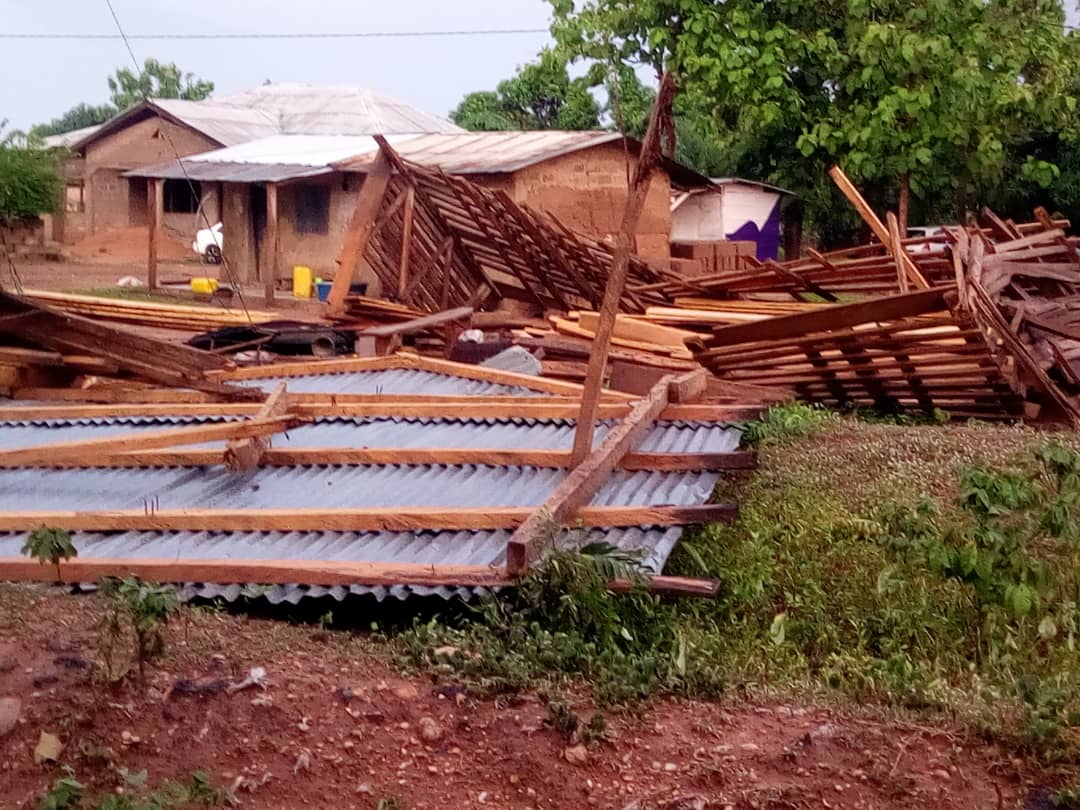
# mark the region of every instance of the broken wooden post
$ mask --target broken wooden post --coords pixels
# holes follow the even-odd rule
[[[901,294],[909,292],[908,277],[904,263],[901,258],[901,253],[906,253],[900,234],[898,217],[889,211],[886,216],[891,245],[891,251],[896,262],[898,283]]]
[[[408,284],[408,271],[411,247],[413,218],[415,203],[415,188],[410,185],[406,193],[404,205],[401,250],[401,255],[399,268],[398,291],[399,300],[403,300]]]
[[[907,277],[917,289],[928,289],[930,285],[904,248],[903,244],[894,245],[892,237],[887,227],[878,217],[865,199],[839,166],[835,164],[829,171],[830,176],[844,195],[854,207],[878,239],[892,252],[898,264],[902,266]]]
[[[224,462],[226,467],[234,472],[251,470],[257,467],[269,445],[268,436],[251,436],[240,439],[229,439],[224,454]],[[262,420],[285,416],[288,405],[288,399],[286,395],[286,382],[282,381],[267,398],[252,419]]]
[[[649,188],[652,175],[661,158],[661,136],[665,128],[664,120],[670,118],[675,91],[674,78],[670,73],[665,73],[661,81],[630,187],[612,260],[612,267],[606,285],[595,337],[592,345],[572,453],[572,465],[580,465],[591,452],[599,398],[616,316],[628,273],[633,241]]]
[[[266,267],[262,268],[264,279],[264,294],[266,306],[274,306],[275,288],[278,272],[279,235],[278,218],[278,204],[277,185],[269,182],[266,186],[267,220],[266,235],[267,249],[269,253],[269,259]]]
[[[641,440],[671,400],[685,401],[704,392],[707,382],[707,372],[702,368],[680,376],[668,375],[663,378],[636,404],[627,417],[609,432],[601,444],[580,464],[571,457],[572,470],[560,483],[540,508],[515,530],[507,544],[506,563],[509,574],[520,575],[540,556],[544,542],[571,520],[578,511],[588,503],[623,459]]]
[[[357,203],[351,218],[336,262],[337,268],[328,299],[328,312],[339,313],[344,311],[345,301],[351,286],[356,267],[362,258],[376,223],[376,217],[384,199],[391,175],[391,165],[383,147],[385,140],[376,135],[380,148],[366,175],[357,197]]]
[[[159,247],[159,230],[163,227],[164,213],[164,181],[160,179],[149,179],[148,184],[148,249],[147,288],[156,289],[158,285],[157,276],[157,270]]]

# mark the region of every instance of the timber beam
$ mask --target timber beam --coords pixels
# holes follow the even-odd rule
[[[477,507],[455,508],[433,507],[366,507],[362,508],[248,509],[219,510],[211,509],[175,509],[99,511],[25,511],[0,513],[0,531],[14,532],[34,530],[42,525],[72,531],[339,531],[358,532],[381,531],[477,531],[517,528],[537,511],[532,507]],[[575,522],[583,527],[672,526],[732,520],[738,508],[730,504],[708,504],[700,506],[587,506],[576,513]]]

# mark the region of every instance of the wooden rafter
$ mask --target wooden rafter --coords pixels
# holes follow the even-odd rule
[[[566,526],[592,498],[622,460],[638,443],[667,406],[671,388],[679,388],[679,397],[688,396],[692,390],[704,390],[706,376],[703,369],[678,378],[666,376],[653,387],[649,394],[638,402],[626,419],[608,433],[600,445],[580,464],[572,454],[571,462],[574,467],[539,508],[512,534],[507,549],[507,567],[512,574],[522,574],[542,553],[545,542],[551,538],[551,528]]]
[[[242,471],[254,469],[258,466],[263,455],[269,446],[267,435],[259,435],[229,439],[224,454],[224,465],[234,471]],[[288,400],[286,392],[286,383],[282,382],[274,390],[253,417],[253,421],[262,421],[285,416],[288,406]]]
[[[63,462],[80,461],[92,455],[109,456],[131,451],[173,447],[215,441],[264,436],[283,431],[304,421],[294,416],[280,416],[271,418],[264,418],[133,433],[125,436],[64,442],[0,451],[0,465],[5,467],[20,466],[49,466]]]
[[[571,454],[567,451],[534,449],[428,448],[333,448],[307,447],[282,449],[272,448],[262,451],[258,464],[265,467],[288,467],[312,465],[439,465],[522,466],[544,468],[569,468]],[[48,460],[37,463],[10,465],[21,468],[40,466],[51,468],[111,468],[196,467],[228,464],[225,452],[213,449],[191,450],[132,450],[115,454],[95,454],[65,461]],[[737,451],[724,453],[628,453],[618,466],[623,470],[659,472],[754,469],[757,457],[751,452]]]
[[[0,513],[0,531],[29,531],[42,525],[69,530],[102,531],[336,531],[362,532],[383,531],[474,531],[518,528],[536,511],[531,507],[478,507],[456,508],[433,507],[367,508],[239,509],[228,510],[188,509],[90,511],[34,510]],[[662,526],[683,525],[731,520],[738,510],[732,504],[709,504],[701,506],[590,506],[580,509],[575,516],[575,524],[585,527]]]

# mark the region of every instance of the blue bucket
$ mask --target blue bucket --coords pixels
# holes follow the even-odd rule
[[[316,296],[318,300],[323,302],[327,301],[332,286],[332,282],[326,281],[317,281],[315,285]]]

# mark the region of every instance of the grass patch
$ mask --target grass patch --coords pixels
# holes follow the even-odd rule
[[[109,792],[91,795],[69,768],[64,777],[59,778],[38,802],[36,810],[178,810],[182,808],[217,808],[237,805],[236,800],[228,790],[215,785],[204,772],[199,771],[182,781],[170,781],[153,790],[148,786],[146,770],[134,774],[122,768],[117,771],[121,792]]]
[[[720,578],[724,586],[716,600],[665,600],[640,592],[620,597],[606,593],[597,561],[558,554],[516,592],[485,601],[465,620],[436,619],[410,629],[396,639],[407,664],[487,692],[587,683],[599,704],[631,702],[659,692],[710,698],[725,693],[831,693],[847,698],[946,716],[983,729],[1048,758],[1072,758],[1080,741],[1080,657],[1076,653],[1080,598],[1080,436],[981,425],[909,425],[858,421],[801,405],[768,415],[750,432],[760,451],[761,468],[736,488],[743,509],[738,522],[689,531],[668,564],[667,573]]]

